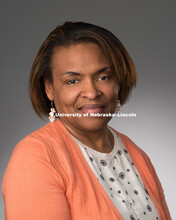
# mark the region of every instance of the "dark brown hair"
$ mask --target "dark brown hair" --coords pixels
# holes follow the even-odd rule
[[[102,48],[104,52],[109,58],[112,63],[115,72],[117,77],[118,84],[120,88],[118,99],[119,99],[122,106],[127,100],[130,94],[132,89],[136,84],[137,77],[135,67],[133,62],[131,58],[123,45],[115,35],[109,31],[99,26],[83,22],[65,22],[64,24],[55,28],[49,35],[43,43],[34,61],[31,69],[30,80],[30,95],[32,104],[34,109],[40,118],[45,115],[48,115],[50,108],[51,103],[47,96],[45,92],[44,81],[45,76],[52,82],[52,74],[51,63],[53,54],[55,49],[62,46],[65,47],[74,44],[90,42],[94,42]]]

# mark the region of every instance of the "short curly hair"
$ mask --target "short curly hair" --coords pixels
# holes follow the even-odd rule
[[[112,63],[115,72],[117,77],[118,84],[120,88],[118,99],[119,99],[122,106],[127,100],[131,92],[132,88],[136,86],[137,76],[134,64],[126,49],[120,41],[114,34],[102,27],[96,25],[83,22],[66,22],[62,25],[58,26],[51,32],[43,43],[38,52],[32,66],[31,70],[29,83],[30,91],[30,96],[33,107],[40,118],[49,114],[51,104],[45,92],[44,79],[47,78],[52,84],[52,67],[51,69],[52,58],[55,49],[59,47],[66,47],[74,44],[94,42],[95,43],[102,48],[104,52],[109,58]]]

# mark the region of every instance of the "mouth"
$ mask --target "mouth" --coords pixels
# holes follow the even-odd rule
[[[105,105],[101,104],[86,104],[81,106],[77,109],[83,113],[103,113],[105,108]]]

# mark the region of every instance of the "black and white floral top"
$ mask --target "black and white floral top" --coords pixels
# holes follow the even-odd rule
[[[159,219],[157,211],[137,171],[127,151],[120,138],[113,130],[109,128],[112,133],[114,137],[114,145],[113,150],[109,153],[103,153],[96,151],[89,147],[85,145],[77,139],[73,137],[78,144],[84,156],[92,170],[100,182],[102,186],[107,193],[118,210],[122,216],[126,220],[155,220]]]

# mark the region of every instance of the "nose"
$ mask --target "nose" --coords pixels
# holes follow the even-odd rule
[[[98,89],[94,81],[93,83],[91,80],[86,82],[85,81],[84,87],[81,94],[82,97],[90,99],[95,99],[96,97],[101,95],[101,91],[99,90]]]

